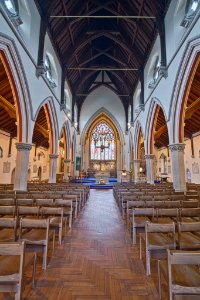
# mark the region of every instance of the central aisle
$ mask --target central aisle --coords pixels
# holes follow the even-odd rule
[[[138,249],[131,247],[131,242],[123,224],[118,208],[113,197],[112,190],[91,190],[91,195],[85,207],[81,213],[73,227],[72,231],[67,234],[62,246],[58,248],[46,271],[38,281],[35,290],[30,291],[27,300],[37,299],[60,300],[74,299],[79,300],[88,299],[97,300],[138,300],[157,299],[157,293],[150,280],[146,278],[143,264],[138,258]]]

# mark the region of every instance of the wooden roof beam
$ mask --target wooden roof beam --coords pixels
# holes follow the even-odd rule
[[[40,123],[35,122],[35,128],[34,129],[40,132],[45,138],[49,139],[49,131],[44,128],[44,127],[39,124]]]
[[[190,106],[186,108],[185,113],[185,120],[186,120],[190,119],[193,114],[196,110],[200,109],[200,97],[196,99]]]
[[[6,99],[2,96],[0,94],[0,106],[4,108],[7,112],[11,118],[16,119],[16,109],[14,105],[13,105]]]

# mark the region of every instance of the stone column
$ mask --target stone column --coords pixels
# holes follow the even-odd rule
[[[69,181],[70,171],[70,164],[71,160],[70,159],[66,159],[65,161],[64,159],[64,179],[65,181]]]
[[[184,154],[185,144],[179,143],[177,144],[173,144],[169,145],[169,147],[171,151],[172,165],[173,183],[173,184],[175,191],[179,191],[184,192],[186,191],[186,186],[185,169]]]
[[[154,184],[155,176],[155,155],[151,154],[147,155],[145,155],[146,161],[146,173],[147,183]]]
[[[49,156],[50,160],[49,165],[49,183],[56,183],[56,177],[57,165],[57,161],[58,155],[56,154],[50,154]]]
[[[133,172],[134,174],[133,165],[133,161],[130,161],[130,173],[131,171],[130,176],[130,181],[134,180],[133,179]]]
[[[134,180],[135,182],[139,182],[140,166],[141,160],[137,159],[139,160],[134,160]]]
[[[29,156],[32,146],[31,144],[23,143],[16,143],[17,154],[16,161],[15,179],[14,186],[14,190],[25,191],[27,190],[28,170],[29,162]]]

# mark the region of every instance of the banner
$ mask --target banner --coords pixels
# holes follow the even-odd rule
[[[81,157],[78,157],[77,155],[76,160],[76,171],[80,171],[81,169]]]

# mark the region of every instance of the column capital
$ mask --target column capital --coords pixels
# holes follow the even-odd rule
[[[24,143],[20,142],[15,144],[16,145],[16,149],[19,151],[30,151],[32,147],[32,144]]]
[[[185,144],[183,143],[176,143],[178,144],[173,144],[169,145],[169,150],[170,148],[171,152],[184,152],[185,146]]]
[[[136,163],[140,163],[142,161],[139,159],[137,159],[132,162]]]
[[[56,154],[49,154],[49,158],[52,159],[57,159],[58,157],[58,155]]]
[[[149,154],[145,155],[145,158],[148,159],[154,159],[155,157],[155,155],[153,154]]]
[[[70,159],[66,159],[65,158],[64,163],[70,163],[72,161]]]

